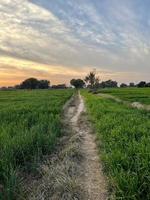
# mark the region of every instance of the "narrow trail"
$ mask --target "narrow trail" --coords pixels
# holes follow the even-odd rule
[[[103,174],[102,169],[102,165],[100,164],[100,160],[98,155],[98,151],[96,146],[95,139],[94,135],[90,132],[92,131],[88,121],[85,114],[86,111],[83,99],[79,93],[78,100],[78,104],[76,112],[70,121],[71,121],[71,125],[74,131],[82,137],[82,141],[81,150],[84,159],[83,160],[81,164],[82,166],[83,173],[80,179],[80,184],[86,195],[87,195],[85,199],[88,200],[106,200],[107,198],[107,188],[106,179]]]
[[[117,102],[122,103],[129,106],[134,108],[141,109],[145,110],[150,111],[150,105],[143,104],[139,102],[131,102],[131,103],[127,101],[125,101],[119,98],[109,94],[99,93],[97,95],[102,97],[115,100]]]
[[[99,154],[97,148],[94,134],[92,134],[92,129],[86,115],[86,111],[83,98],[78,94],[71,98],[64,107],[63,121],[64,127],[64,131],[65,135],[59,139],[59,141],[56,146],[56,150],[41,167],[39,170],[42,177],[39,179],[33,181],[31,180],[26,192],[27,194],[26,200],[79,200],[108,200],[107,181],[102,170],[102,165],[99,158]]]

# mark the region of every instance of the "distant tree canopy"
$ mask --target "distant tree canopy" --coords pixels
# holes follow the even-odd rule
[[[146,82],[144,81],[142,81],[138,83],[137,86],[140,87],[146,87]]]
[[[39,80],[35,78],[31,78],[24,80],[20,85],[20,89],[45,89],[49,88],[50,82],[47,80]]]
[[[125,83],[121,83],[120,86],[122,88],[128,87],[129,86]]]
[[[71,85],[78,89],[79,88],[83,88],[85,84],[85,82],[81,79],[72,79],[70,82]]]
[[[96,72],[95,71],[91,71],[85,78],[85,82],[92,88],[94,88],[94,86],[97,86],[99,82],[99,77],[96,77]]]
[[[46,89],[49,88],[50,82],[47,80],[40,80],[39,83],[38,88],[42,89]]]
[[[96,82],[97,77],[96,79],[96,73],[93,71],[89,73],[85,78],[85,82],[91,86],[91,87],[95,87],[94,86]]]
[[[118,83],[116,81],[110,80],[106,80],[108,81],[101,81],[103,82],[99,83],[99,87],[104,88],[113,88],[118,87]]]
[[[146,82],[146,87],[150,87],[150,82],[148,82],[147,84]]]
[[[102,81],[100,83],[99,75],[98,77],[95,69],[88,74],[87,75],[84,80],[80,79],[72,79],[70,82],[70,84],[76,88],[81,88],[86,87],[96,92],[98,89],[103,88],[116,88],[118,87],[118,83],[117,82],[112,80]],[[16,89],[46,89],[50,88],[50,81],[46,80],[39,80],[35,78],[32,77],[25,80],[19,85],[17,85],[14,87],[4,87],[0,88],[1,90]],[[146,87],[150,87],[150,82],[142,81],[141,80],[140,82],[136,84],[133,82],[128,83],[130,84],[122,83],[120,85],[121,88],[130,87],[140,87],[138,88]],[[52,85],[51,88],[54,89],[64,89],[68,87],[64,84],[60,84],[58,85]]]
[[[85,78],[86,83],[87,83],[89,88],[96,90],[99,88],[113,88],[118,87],[118,83],[116,81],[110,80],[100,82],[100,80],[98,76],[96,76],[96,71],[93,71],[89,73]]]
[[[52,85],[51,88],[54,89],[66,89],[67,88],[66,84],[59,84],[57,85]]]
[[[140,87],[150,87],[150,82],[148,82],[148,83],[144,81],[141,81],[135,86]]]
[[[134,82],[130,82],[132,83],[129,83],[129,87],[135,87],[135,83]]]

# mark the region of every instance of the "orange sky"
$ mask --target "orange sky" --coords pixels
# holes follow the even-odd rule
[[[73,78],[84,78],[89,71],[93,70],[93,69],[89,67],[83,68],[76,68],[60,66],[56,66],[54,65],[52,66],[44,64],[40,64],[35,62],[28,61],[4,56],[6,57],[0,57],[0,86],[13,86],[20,83],[22,81],[27,78],[31,77],[35,77],[39,79],[45,79],[50,80],[51,84],[55,84],[64,83],[69,84],[70,80]],[[142,77],[138,74],[126,72],[116,72],[108,71],[101,69],[103,70],[97,70],[97,74],[99,75],[101,80],[105,80],[112,79],[116,80],[120,83],[123,79],[126,83],[128,80],[132,80],[133,76],[137,75],[136,76],[140,78]]]
[[[80,71],[72,69],[70,70],[69,71],[67,67],[59,66],[53,66],[41,64],[29,61],[11,58],[12,57],[0,57],[0,86],[12,86],[18,84],[25,79],[31,77],[35,77],[39,79],[45,79],[50,80],[52,84],[66,83],[67,84],[69,83],[70,79],[78,77],[84,77],[85,73],[84,71],[80,70]]]
[[[51,81],[51,84],[64,83],[69,84],[71,78],[82,78],[94,68],[99,76],[101,80],[113,79],[119,82],[138,82],[142,80],[149,81],[150,67],[149,68],[150,58],[149,31],[147,23],[148,17],[146,17],[144,23],[141,23],[139,12],[142,11],[140,14],[143,15],[142,6],[142,1],[140,7],[133,9],[134,1],[129,0],[121,1],[111,0],[110,7],[104,0],[102,5],[98,0],[89,1],[66,1],[64,5],[59,1],[38,0],[34,1],[18,0],[13,1],[9,0],[0,0],[0,86],[12,86],[18,84],[26,78],[33,77],[40,79],[47,79]],[[144,30],[148,30],[143,32],[143,25],[146,25]]]

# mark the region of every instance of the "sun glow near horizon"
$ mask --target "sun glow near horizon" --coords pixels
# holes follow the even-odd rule
[[[5,57],[0,57],[0,86],[12,86],[18,84],[25,79],[31,77],[35,77],[41,79],[46,79],[50,80],[53,84],[57,84],[62,83],[68,84],[71,78],[76,77],[84,77],[85,73],[85,72],[80,70],[76,70],[72,68],[70,70],[66,67],[62,66],[51,66],[46,64],[42,64],[31,61],[13,58],[14,57],[9,57],[3,56]]]
[[[19,84],[24,80],[30,77],[34,77],[40,79],[45,79],[50,80],[51,84],[58,84],[62,83],[69,84],[71,79],[74,78],[84,78],[93,68],[89,67],[83,68],[85,69],[75,68],[71,68],[63,66],[59,66],[53,65],[53,66],[46,64],[42,64],[27,60],[17,59],[12,57],[2,56],[4,57],[0,57],[0,87],[5,86],[13,86]],[[101,80],[105,80],[112,79],[112,77],[120,83],[121,83],[121,79],[122,80],[128,81],[128,79],[132,80],[132,76],[136,74],[126,72],[120,73],[122,72],[115,72],[108,70],[101,69],[97,70],[97,75],[99,75]],[[127,79],[124,78],[127,77]],[[140,80],[140,75],[139,78]]]
[[[137,0],[130,1],[102,0],[103,1],[93,0],[87,0],[86,2],[83,0],[65,0],[63,5],[60,1],[50,0],[17,0],[13,1],[7,0],[1,0],[0,7],[0,86],[6,86],[18,84],[24,79],[30,77],[36,77],[41,79],[45,78],[49,80],[54,84],[59,83],[69,83],[71,78],[83,78],[88,72],[94,68],[96,69],[101,80],[112,79],[121,82],[128,82],[133,81],[137,82],[141,80],[149,81],[150,67],[149,68],[150,58],[150,16],[149,11],[150,3],[146,0],[141,1]]]

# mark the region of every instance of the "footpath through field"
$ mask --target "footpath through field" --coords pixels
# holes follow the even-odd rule
[[[143,104],[139,102],[135,102],[131,103],[127,101],[121,99],[112,95],[103,93],[98,93],[97,95],[102,97],[115,100],[117,102],[122,103],[134,108],[148,110],[146,111],[150,111],[150,105]]]
[[[26,199],[35,200],[41,200],[39,199],[48,200],[48,199],[55,200],[104,200],[108,199],[107,183],[106,178],[103,174],[102,169],[102,165],[100,161],[98,152],[95,141],[95,137],[86,116],[86,111],[83,99],[80,94],[76,94],[64,107],[64,116],[63,114],[64,132],[66,133],[60,140],[57,146],[56,152],[49,159],[42,167],[41,170],[42,178],[36,181],[30,188],[30,196]]]
[[[92,200],[106,200],[107,198],[106,180],[103,174],[102,170],[102,166],[99,159],[98,152],[95,141],[95,138],[93,134],[92,135],[92,130],[86,116],[85,110],[86,111],[83,99],[79,93],[78,99],[78,103],[77,110],[75,114],[71,120],[71,125],[76,134],[80,134],[82,138],[81,148],[82,156],[83,154],[83,159],[81,163],[82,167],[83,173],[80,179],[80,183],[82,188],[83,188],[86,195],[87,195],[85,199]]]

